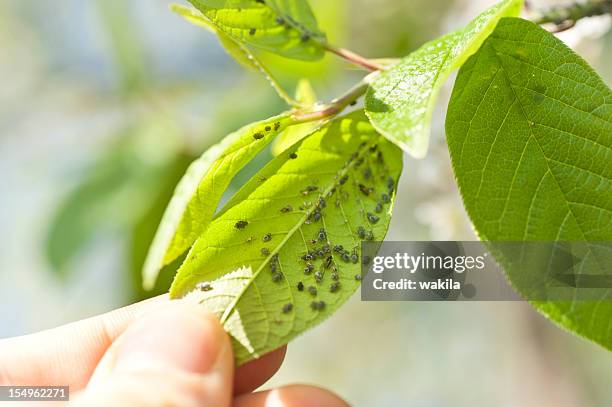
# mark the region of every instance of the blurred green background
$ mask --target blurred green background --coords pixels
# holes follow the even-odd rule
[[[153,295],[140,290],[140,270],[146,251],[174,186],[189,162],[206,148],[240,125],[280,112],[284,107],[261,76],[241,70],[224,52],[213,36],[169,13],[167,0],[0,0],[0,193],[2,204],[0,215],[0,337],[19,335],[99,313]],[[292,382],[308,382],[331,388],[357,406],[607,406],[611,405],[612,354],[554,327],[523,303],[361,303],[357,295],[327,322],[292,342],[285,364],[268,386]],[[311,0],[316,14],[332,42],[371,57],[402,56],[430,38],[459,27],[491,4],[493,0]],[[426,160],[406,159],[389,240],[469,240],[475,238],[454,184],[443,133],[444,109],[451,87],[447,85],[434,118],[432,151]],[[265,58],[285,86],[291,90],[302,76],[311,80],[321,99],[330,99],[355,82],[362,74],[330,56],[317,64]],[[585,20],[561,37],[592,63],[609,84],[612,77],[612,35],[606,33],[610,18]],[[263,156],[238,176],[233,188],[239,187],[267,157]],[[170,268],[163,275],[156,292],[165,291],[173,274]],[[536,8],[559,2],[531,1]]]

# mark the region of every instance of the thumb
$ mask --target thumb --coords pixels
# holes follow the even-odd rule
[[[206,312],[201,306],[179,302],[171,302],[148,314],[128,327],[125,332],[109,349],[98,366],[86,390],[76,400],[76,405],[99,406],[117,405],[124,406],[229,406],[232,392],[233,372],[233,361],[229,339],[215,316]]]

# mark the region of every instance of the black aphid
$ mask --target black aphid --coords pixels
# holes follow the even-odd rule
[[[264,247],[264,248],[261,249],[261,254],[264,256],[268,256],[270,254],[270,250],[269,249]]]
[[[304,274],[308,275],[312,273],[313,270],[314,272],[314,265],[310,263],[308,263],[305,268],[304,270]]]
[[[359,226],[357,229],[357,235],[358,235],[360,239],[365,239],[366,235],[366,231],[364,227],[363,226]]]
[[[309,286],[308,289],[308,293],[309,291],[310,295],[315,296],[317,295],[317,288],[314,286]]]
[[[395,182],[393,178],[391,177],[390,176],[387,180],[387,187],[389,190],[393,190],[394,186],[395,186]]]
[[[300,39],[302,42],[306,42],[310,40],[311,37],[309,33],[302,33],[300,37]]]
[[[278,24],[284,25],[285,21],[281,16],[277,16],[276,19],[275,19]]]
[[[336,281],[339,280],[339,276],[337,272],[335,271],[331,273],[331,276],[332,280]]]
[[[347,252],[343,252],[345,253],[342,253],[341,257],[343,261],[348,263],[349,261],[350,263],[350,257],[348,253]]]
[[[371,230],[367,232],[366,236],[366,240],[371,241],[375,240],[374,239],[374,235],[372,231]]]
[[[284,275],[280,272],[278,272],[273,274],[272,278],[274,282],[280,282],[282,280],[283,276]]]
[[[373,145],[369,147],[370,152],[374,152],[377,151],[378,147],[378,145],[376,144]]]
[[[358,101],[354,100],[350,102],[350,106],[354,106],[358,103],[356,102]]]
[[[343,185],[344,184],[348,181],[349,177],[348,175],[344,175],[339,181],[339,185]]]
[[[328,269],[329,268],[330,268],[333,263],[333,258],[332,256],[328,256],[325,260],[323,264],[324,268]]]
[[[250,28],[249,31],[249,35],[254,35],[256,32],[256,28]]]
[[[317,237],[318,241],[322,242],[326,240],[327,235],[325,229],[321,228],[318,232]]]
[[[276,273],[278,266],[276,262],[270,262],[270,268],[272,273]]]
[[[248,221],[242,220],[240,220],[236,222],[234,226],[237,229],[243,229],[248,225]]]
[[[330,292],[334,293],[334,292],[338,291],[340,287],[340,283],[339,282],[335,282],[330,285]]]
[[[382,194],[381,197],[381,201],[384,203],[388,203],[390,202],[390,198],[389,195],[385,194]]]
[[[293,304],[292,303],[288,303],[284,305],[282,309],[283,313],[287,313],[291,312],[293,308]]]
[[[363,194],[366,196],[368,196],[373,192],[373,188],[369,187],[367,187],[361,183],[358,185],[361,192]]]
[[[279,212],[283,213],[287,213],[292,211],[293,209],[291,205],[287,205],[279,210],[281,211]]]
[[[381,213],[383,209],[383,205],[382,202],[378,202],[375,208],[375,212],[380,213]]]
[[[298,157],[296,153],[292,153],[289,155],[290,159],[296,159]]]
[[[306,261],[310,261],[314,259],[313,253],[309,252],[308,253],[302,256],[301,257],[302,260]]]
[[[319,211],[315,211],[314,213],[313,211],[312,217],[313,221],[318,222],[321,218],[321,213]]]
[[[300,292],[304,290],[304,286],[303,282],[299,281],[301,282],[298,282],[297,287],[298,291],[300,291]]]
[[[256,140],[258,140],[264,138],[264,134],[260,132],[256,132],[258,133],[253,134],[253,138]]]
[[[325,208],[326,208],[326,202],[325,198],[321,197],[320,196],[317,202],[317,206],[322,209]]]
[[[281,126],[280,122],[275,122],[274,125],[274,130],[277,131],[280,127]]]
[[[311,302],[311,308],[314,310],[322,311],[325,307],[325,302],[323,301],[315,301]]]
[[[359,258],[356,249],[354,249],[350,257],[352,263],[355,264],[359,261]]]
[[[362,276],[359,274],[357,275],[355,275],[355,280],[360,281],[362,280]]]
[[[380,219],[379,217],[369,212],[367,214],[368,221],[373,224],[376,224]]]
[[[384,159],[383,154],[381,151],[378,151],[377,156],[377,161],[379,164],[383,164],[384,163]]]
[[[331,252],[329,244],[326,244],[321,248],[323,252],[324,253],[326,254]]]
[[[362,260],[362,264],[364,265],[368,265],[369,264],[371,260],[370,256],[363,256]]]
[[[323,279],[323,273],[320,271],[318,271],[314,273],[315,280],[317,283],[321,283]]]
[[[274,263],[278,262],[279,254],[277,253],[273,255],[271,259],[271,262],[275,262]]]
[[[357,168],[362,165],[364,160],[363,158],[359,158],[355,163],[354,165],[356,169]]]
[[[262,241],[265,242],[269,242],[272,238],[272,237],[271,233],[267,233],[262,237]]]
[[[368,168],[366,168],[363,172],[364,179],[368,180],[369,179],[371,178],[372,174],[371,170]]]
[[[213,288],[210,284],[209,282],[202,282],[197,285],[197,287],[200,291],[205,292],[212,290]]]
[[[265,132],[266,130],[267,132],[271,131],[271,126],[265,126],[264,130],[265,128]]]
[[[333,252],[337,252],[339,253],[343,252],[344,249],[342,245],[335,245],[333,249],[335,251]]]

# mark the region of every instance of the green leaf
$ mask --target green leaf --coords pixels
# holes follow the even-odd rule
[[[364,234],[372,230],[372,239],[383,240],[391,217],[394,189],[402,167],[402,151],[375,132],[363,113],[359,111],[329,123],[274,159],[243,187],[197,241],[180,269],[170,290],[171,298],[187,297],[200,302],[218,315],[232,339],[236,361],[240,364],[264,354],[286,343],[298,334],[320,322],[344,303],[359,285],[361,228]],[[309,261],[300,259],[305,254],[320,250],[326,253]],[[335,245],[342,245],[347,252],[348,261],[343,260],[341,253],[333,250]],[[324,301],[325,307],[319,311],[312,308],[312,302]],[[312,264],[312,272],[304,273],[308,263]],[[308,291],[311,286],[317,288],[314,295]],[[379,213],[375,208],[383,200],[388,203],[381,204]],[[297,287],[301,281],[305,287],[302,291]],[[337,291],[331,286],[338,282]],[[316,283],[319,271],[321,281]],[[356,256],[352,261],[353,250]]]
[[[193,5],[220,30],[239,43],[243,43],[275,53],[290,58],[304,60],[317,60],[322,58],[324,54],[324,46],[326,42],[325,34],[320,31],[317,25],[316,20],[306,0],[270,0],[266,1],[244,0],[189,0]]]
[[[268,81],[272,87],[282,99],[290,105],[297,105],[296,101],[291,98],[272,74],[265,66],[251,51],[247,46],[234,40],[219,29],[200,12],[198,10],[176,4],[172,4],[169,9],[180,15],[192,24],[202,27],[217,35],[220,43],[229,55],[233,57],[240,65],[248,69],[260,72]]]
[[[586,241],[588,261],[582,263],[582,273],[602,274],[610,264],[601,261],[602,253],[594,248],[597,241],[612,241],[612,94],[609,88],[587,63],[552,35],[534,24],[520,19],[503,19],[477,53],[460,70],[451,100],[446,121],[448,143],[455,173],[466,208],[480,237],[490,241]],[[612,314],[611,292],[607,293],[600,301],[564,301],[534,302],[535,307],[562,326],[612,349],[612,332],[608,329]],[[500,260],[511,280],[521,292],[525,292],[524,273],[502,256]],[[543,275],[547,270],[540,269],[532,272]]]
[[[277,156],[288,148],[314,131],[321,123],[317,121],[312,122],[308,122],[288,127],[287,129],[276,138],[272,145],[272,151],[273,155]],[[313,108],[317,102],[317,98],[314,90],[308,80],[303,79],[298,82],[295,96],[296,100],[302,107],[302,109]]]
[[[518,15],[523,2],[522,0],[506,0],[500,2],[483,13],[464,28],[427,43],[392,67],[384,71],[373,81],[365,99],[365,110],[374,127],[386,137],[416,158],[423,158],[428,150],[431,117],[440,88],[451,73],[462,65],[470,55],[474,53],[493,30],[501,17]]]
[[[191,164],[186,173],[177,186],[174,194],[165,212],[147,256],[143,270],[143,283],[146,289],[152,287],[162,266],[168,264],[188,250],[206,228],[212,219],[221,198],[234,176],[281,132],[291,123],[290,114],[286,113],[269,119],[248,125],[229,135],[218,144],[210,148],[198,159]]]

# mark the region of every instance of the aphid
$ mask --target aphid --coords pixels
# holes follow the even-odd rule
[[[339,276],[337,272],[335,272],[335,271],[331,273],[331,276],[332,280],[336,281],[339,280]]]
[[[317,283],[321,283],[323,279],[323,273],[320,271],[318,271],[314,273],[315,280]]]
[[[378,145],[377,144],[373,144],[375,145],[370,146],[369,150],[371,151],[369,152],[373,152],[377,151],[378,147]]]
[[[209,282],[202,282],[197,284],[197,287],[200,291],[205,292],[212,290],[213,288],[210,284]]]
[[[284,25],[285,21],[281,16],[277,16],[276,19],[275,19],[278,24],[283,25]]]
[[[359,259],[356,249],[353,249],[353,251],[350,258],[352,263],[355,264],[357,263]]]
[[[278,272],[273,274],[272,278],[274,282],[280,282],[282,280],[283,276],[284,275],[280,272]]]
[[[348,181],[349,177],[348,175],[344,175],[339,181],[339,185],[343,185]]]
[[[360,281],[362,280],[362,276],[359,274],[354,276],[355,280]]]
[[[306,188],[300,191],[302,195],[309,195],[309,194],[318,190],[318,187],[316,186],[307,186]]]
[[[384,203],[388,203],[390,202],[390,198],[389,195],[385,194],[382,194],[381,197],[381,201]]]
[[[249,35],[254,35],[256,32],[256,28],[250,28],[249,31]]]
[[[312,215],[312,219],[316,222],[318,222],[321,218],[321,213],[318,211],[314,211]]]
[[[269,242],[272,238],[272,237],[271,233],[267,233],[262,237],[262,241],[265,242]]]
[[[366,180],[370,179],[372,175],[371,169],[367,168],[363,171],[363,175]]]
[[[314,259],[314,257],[311,252],[308,252],[308,253],[302,256],[301,257],[302,260],[306,261],[310,261]]]
[[[326,232],[324,228],[321,228],[318,233],[317,236],[318,241],[321,242],[325,241],[327,236]]]
[[[277,131],[281,126],[280,122],[275,122],[274,125],[274,130]]]
[[[317,241],[316,239],[313,239],[309,240],[309,243],[314,245],[315,243],[316,245]]]
[[[271,262],[275,263],[278,262],[279,254],[277,253],[273,255],[271,259]]]
[[[335,251],[333,252],[337,252],[339,253],[343,252],[344,249],[342,245],[335,245],[333,250]]]
[[[383,154],[381,151],[378,151],[377,156],[377,161],[379,164],[383,164],[384,163]]]
[[[366,231],[364,227],[363,226],[359,226],[357,229],[357,235],[358,235],[360,239],[365,239],[366,235]]]
[[[317,202],[317,206],[322,209],[325,208],[326,208],[326,201],[323,197],[319,197],[319,198]]]
[[[376,224],[378,222],[380,218],[377,216],[369,212],[367,214],[368,221],[373,224]]]
[[[356,102],[358,101],[354,100],[350,102],[350,106],[354,106],[358,103]]]
[[[325,244],[321,249],[322,249],[323,253],[328,254],[326,253],[330,253],[330,248],[329,244]]]
[[[308,275],[312,273],[313,270],[314,272],[314,265],[308,262],[304,270],[304,274]]]
[[[369,187],[364,186],[366,185],[360,184],[358,185],[361,192],[362,193],[366,196],[369,196],[372,191],[373,193],[373,188]]]
[[[334,292],[338,291],[340,287],[340,283],[339,282],[335,282],[330,285],[330,292],[334,293]]]
[[[316,252],[316,253],[319,258],[323,258],[325,257],[325,253],[322,249],[318,249]]]
[[[264,134],[260,132],[256,132],[258,133],[253,134],[253,138],[256,140],[258,140],[264,138]]]
[[[369,264],[371,260],[370,256],[363,256],[362,259],[362,263],[363,265],[367,265]]]
[[[287,205],[279,210],[281,211],[279,212],[283,213],[287,213],[292,211],[293,209],[291,205]]]
[[[315,301],[311,302],[311,308],[314,310],[323,310],[325,307],[325,302],[323,301]]]
[[[283,313],[287,313],[291,312],[293,308],[293,304],[292,303],[288,303],[284,305],[282,309]]]
[[[314,286],[309,286],[308,289],[308,293],[309,291],[310,295],[315,296],[317,295],[317,288]]]
[[[240,220],[236,222],[234,226],[237,229],[243,229],[248,225],[248,221],[242,220]]]
[[[324,268],[329,269],[333,262],[333,258],[332,256],[328,256],[323,264]]]
[[[309,33],[302,33],[301,37],[300,35],[300,40],[303,42],[307,42],[311,37]]]
[[[395,182],[393,178],[391,177],[389,177],[387,181],[387,189],[388,187],[389,191],[392,191],[395,185]]]
[[[347,252],[343,252],[345,253],[342,253],[341,257],[343,261],[348,263],[350,261],[350,257],[348,253]]]
[[[267,257],[270,253],[270,250],[269,249],[264,247],[265,248],[261,248],[261,253],[262,255]]]
[[[265,126],[265,128],[264,128],[266,132],[269,132],[271,130],[271,126]]]
[[[382,202],[378,202],[375,208],[375,212],[380,213],[382,212],[383,206]]]
[[[303,282],[299,281],[301,282],[298,282],[297,287],[298,291],[300,291],[300,292],[304,290],[304,286]]]
[[[375,240],[374,239],[374,235],[372,231],[371,230],[367,232],[366,236],[366,240],[371,241]]]
[[[277,263],[273,262],[270,262],[270,268],[272,273],[276,273],[277,269]]]
[[[298,157],[296,153],[292,153],[289,155],[290,159],[296,159]]]

